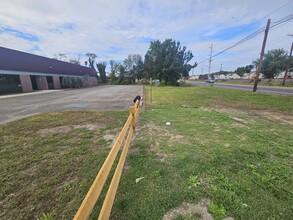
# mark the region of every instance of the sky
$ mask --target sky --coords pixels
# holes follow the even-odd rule
[[[213,55],[233,44],[264,26],[269,18],[275,22],[293,13],[293,0],[167,0],[150,0],[146,1],[136,0],[53,0],[42,1],[36,0],[0,0],[0,46],[48,57],[53,58],[54,54],[63,53],[67,55],[67,59],[81,57],[83,65],[86,58],[86,52],[96,53],[96,62],[114,60],[121,62],[130,54],[138,54],[145,55],[149,47],[151,41],[158,40],[163,41],[168,38],[178,41],[189,50],[191,50],[194,56],[191,63],[203,61],[209,57],[211,44],[213,44]],[[222,65],[222,70],[233,71],[238,67],[248,65],[255,59],[259,57],[264,33],[262,33],[246,42],[220,55],[213,58],[211,65],[211,72],[219,71]],[[270,30],[266,50],[281,48],[289,51],[293,38],[287,34],[293,34],[293,19],[291,21]],[[208,72],[208,61],[199,64],[189,75],[196,75]]]

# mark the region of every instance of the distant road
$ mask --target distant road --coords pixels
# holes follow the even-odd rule
[[[291,87],[285,87],[267,86],[258,86],[257,91],[257,92],[271,94],[285,95],[289,96],[293,96],[293,88]],[[231,89],[243,90],[248,91],[252,91],[253,87],[253,85],[247,85],[229,84],[219,83],[215,82],[214,85],[214,87],[226,88]],[[209,86],[212,84],[204,83],[206,82],[191,81],[186,81],[186,83],[202,86]]]

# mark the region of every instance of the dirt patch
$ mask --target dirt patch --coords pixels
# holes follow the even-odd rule
[[[114,143],[117,138],[119,134],[120,129],[116,129],[112,130],[107,130],[103,136],[103,140],[104,139],[107,141],[111,142],[111,146],[110,144],[109,148],[112,148],[114,144]]]
[[[168,126],[158,126],[151,122],[143,126],[138,129],[135,137],[137,140],[142,139],[146,136],[150,138],[151,144],[149,149],[156,154],[158,160],[162,161],[161,162],[165,161],[166,163],[166,159],[171,155],[166,153],[162,148],[164,144],[164,146],[171,146],[177,143],[180,144],[189,144],[189,140],[185,137],[181,135],[177,134],[175,134],[173,130],[171,128],[172,125],[167,127]]]
[[[184,217],[187,218],[194,215],[198,216],[199,219],[204,220],[213,220],[212,214],[208,213],[208,207],[210,204],[210,200],[208,199],[202,199],[199,203],[195,204],[188,203],[184,203],[179,207],[173,209],[167,213],[163,216],[163,220],[174,220],[180,217]],[[226,220],[235,220],[231,217],[227,217],[223,219]]]
[[[88,130],[92,130],[91,131],[99,129],[104,127],[106,127],[99,124],[86,124],[84,125],[76,125],[72,126],[75,128],[73,129],[84,128]]]
[[[267,110],[251,110],[243,111],[236,108],[218,108],[214,111],[225,113],[231,115],[239,115],[239,114],[243,115],[247,115],[258,116],[273,122],[278,122],[285,125],[293,125],[293,116],[282,112]],[[247,120],[242,118],[236,117],[233,116],[232,118],[237,123],[232,124],[232,126],[237,127],[243,127],[248,124],[254,122],[253,118]]]
[[[110,134],[107,134],[103,135],[103,138],[107,141],[114,141],[116,139],[117,135]]]
[[[127,160],[124,165],[123,170],[128,170],[132,167],[128,164],[130,163],[127,163]]]
[[[163,220],[174,220],[181,216],[186,217],[192,215],[199,215],[201,220],[213,220],[212,214],[208,213],[208,207],[210,203],[210,200],[208,199],[202,199],[198,204],[184,203],[179,207],[173,209],[167,213],[163,216]]]
[[[154,136],[155,137],[159,135],[162,139],[167,140],[167,144],[174,144],[174,142],[177,142],[181,144],[188,144],[189,142],[185,137],[181,135],[175,134],[170,130],[172,129],[168,129],[162,126],[158,126],[152,123],[149,123],[147,124],[140,129],[147,131],[144,133],[150,134],[150,136]],[[158,138],[156,142],[159,142]]]
[[[137,154],[139,152],[139,148],[135,148],[134,146],[129,149],[129,154]]]
[[[72,130],[81,128],[85,128],[85,129],[93,131],[93,130],[97,130],[106,126],[99,124],[85,124],[83,125],[74,125],[60,126],[52,128],[48,128],[39,130],[38,133],[43,134],[53,134],[62,133],[66,133]]]
[[[276,122],[275,121],[279,122],[284,125],[293,125],[293,117],[292,115],[284,114],[283,112],[271,111],[264,110],[260,111],[253,111],[254,114],[266,119],[270,121]]]
[[[60,126],[58,127],[50,128],[39,130],[38,133],[42,134],[46,134],[51,133],[49,134],[62,133],[66,133],[73,129],[73,127],[71,126]]]
[[[242,124],[245,125],[249,123],[245,120],[241,118],[237,117],[233,117],[231,118],[239,124]]]
[[[234,108],[218,108],[214,110],[217,112],[224,113],[231,115],[240,114],[247,114],[247,112]]]
[[[211,108],[202,106],[198,109],[202,111],[212,112],[213,110]]]
[[[56,149],[61,152],[64,151],[66,151],[70,149],[70,146],[57,146]]]

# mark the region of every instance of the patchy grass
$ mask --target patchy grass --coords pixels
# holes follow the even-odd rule
[[[110,219],[163,219],[201,219],[212,214],[215,220],[229,217],[236,219],[291,219],[293,211],[293,138],[292,131],[293,101],[292,97],[269,95],[210,87],[153,87],[153,105],[147,101],[147,108],[140,116],[136,133],[129,152]],[[9,219],[72,219],[108,153],[113,139],[126,120],[127,112],[65,112],[34,116],[0,126],[1,166],[1,213],[0,218]],[[101,205],[99,200],[90,219],[96,219]],[[165,122],[172,122],[169,127]]]
[[[208,209],[215,219],[221,219],[230,216],[236,219],[291,219],[293,211],[293,140],[292,125],[293,101],[292,97],[267,95],[209,87],[153,87],[153,104],[147,103],[147,110],[141,115],[137,135],[131,147],[137,149],[135,154],[128,155],[129,169],[123,173],[112,215],[112,219],[160,219],[167,213],[185,203],[196,204],[201,200],[207,198],[211,200]],[[139,183],[135,184],[135,178],[144,177]],[[265,112],[276,116],[272,118],[262,114]],[[176,218],[190,218],[183,213]],[[287,117],[287,121],[282,120],[281,116]],[[170,126],[166,126],[166,122],[171,122]]]
[[[0,175],[1,189],[0,201],[1,207],[0,219],[72,219],[79,206],[109,151],[112,140],[104,139],[105,134],[114,131],[123,126],[127,116],[127,112],[83,112],[65,112],[44,114],[31,117],[0,126],[1,171]]]

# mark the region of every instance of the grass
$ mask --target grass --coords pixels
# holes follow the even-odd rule
[[[147,100],[146,110],[140,116],[135,138],[132,143],[111,215],[111,219],[161,219],[165,214],[184,203],[197,204],[203,199],[208,199],[211,203],[206,207],[216,220],[229,216],[238,219],[290,219],[293,212],[293,143],[292,126],[293,106],[292,97],[268,95],[209,87],[186,87],[153,87],[153,104]],[[72,218],[95,177],[109,150],[110,141],[105,138],[105,134],[113,133],[123,126],[128,112],[67,112],[65,113],[53,113],[31,117],[0,126],[1,164],[1,218],[10,219],[35,219],[39,218],[50,219],[68,219]],[[189,215],[180,214],[173,219],[200,219],[201,214],[194,212]],[[99,201],[90,219],[96,219],[101,205]],[[77,125],[93,124],[93,120],[97,127],[89,130],[87,126],[73,127]],[[167,121],[171,122],[170,126],[165,125]],[[138,183],[134,180],[143,177]],[[147,86],[145,92],[150,92]]]
[[[83,112],[65,112],[44,114],[26,118],[0,126],[1,172],[0,176],[1,188],[0,200],[1,202],[1,213],[0,218],[7,219],[69,219],[73,217],[109,151],[109,146],[111,142],[103,137],[109,131],[114,131],[122,126],[127,116],[127,112]]]

